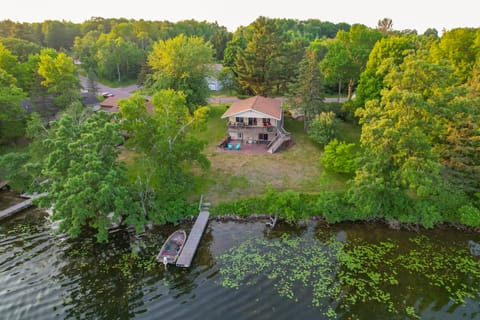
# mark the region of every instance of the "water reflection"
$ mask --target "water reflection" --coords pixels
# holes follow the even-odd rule
[[[261,220],[250,222],[210,221],[190,269],[171,267],[166,270],[155,262],[155,257],[163,242],[171,232],[181,227],[189,231],[193,223],[157,227],[138,237],[126,229],[121,229],[111,234],[110,244],[97,244],[93,233],[74,240],[55,235],[41,210],[30,210],[0,222],[0,314],[7,319],[49,319],[56,317],[63,319],[157,319],[161,318],[188,319],[323,319],[325,310],[312,305],[312,291],[307,287],[296,286],[296,300],[280,296],[277,291],[278,281],[254,272],[249,279],[254,285],[231,289],[221,287],[222,276],[219,271],[219,256],[250,239],[265,239],[276,242],[284,234],[310,242],[325,244],[331,237],[351,248],[361,243],[377,244],[383,241],[391,241],[398,246],[397,254],[404,254],[414,247],[410,238],[426,236],[432,251],[468,252],[468,240],[480,243],[480,235],[454,230],[431,230],[415,232],[391,230],[381,225],[353,223],[326,226],[320,221],[313,221],[293,227],[281,222],[272,230]],[[392,315],[386,306],[379,303],[358,303],[347,309],[342,309],[340,300],[324,302],[336,310],[338,319],[375,319],[410,318],[404,310],[411,305],[423,319],[480,319],[479,297],[466,300],[465,304],[454,303],[444,291],[432,286],[430,280],[417,273],[398,268],[398,284],[389,293],[401,311],[398,315]],[[471,288],[480,288],[478,278],[465,275],[459,283]]]

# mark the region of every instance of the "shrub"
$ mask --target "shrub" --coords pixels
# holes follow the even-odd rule
[[[336,137],[337,133],[337,121],[334,112],[323,112],[317,115],[315,119],[311,121],[308,133],[311,138],[316,142],[323,146],[327,144]]]
[[[356,220],[355,213],[352,206],[349,205],[345,199],[344,195],[337,193],[329,191],[324,191],[319,194],[316,199],[316,204],[315,209],[320,214],[326,219],[328,223],[335,223],[348,220]]]
[[[334,139],[328,143],[325,147],[324,153],[321,159],[321,161],[325,168],[333,171],[339,173],[351,173],[356,170],[355,159],[356,155],[352,152],[356,144],[349,144]]]
[[[460,222],[465,225],[473,227],[480,227],[480,210],[477,208],[470,205],[463,205],[459,210],[460,218]]]

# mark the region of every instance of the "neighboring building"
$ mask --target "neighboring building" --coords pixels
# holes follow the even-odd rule
[[[219,79],[219,76],[221,71],[223,67],[221,64],[215,64],[211,65],[211,75],[206,78],[210,90],[214,91],[218,91],[222,89],[222,85]]]
[[[119,112],[119,105],[118,105],[120,98],[114,97],[109,97],[107,98],[99,104],[102,110],[106,111],[107,112],[112,112],[114,113]]]
[[[114,97],[109,97],[99,104],[101,110],[112,113],[117,113],[120,111],[119,106],[120,99],[121,100],[125,98],[120,98],[116,97],[112,96]],[[147,105],[147,109],[149,113],[153,113],[153,106],[149,100],[145,98]]]
[[[222,115],[222,119],[228,118],[227,128],[228,126],[228,134],[231,140],[239,140],[245,143],[266,143],[268,152],[272,153],[282,146],[285,141],[290,141],[290,135],[285,132],[283,128],[283,115],[281,101],[271,98],[267,98],[259,96],[255,96],[247,99],[234,102],[226,112]]]

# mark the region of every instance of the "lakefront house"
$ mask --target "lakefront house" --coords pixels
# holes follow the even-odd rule
[[[239,143],[248,144],[265,144],[266,152],[273,153],[290,140],[290,136],[283,128],[283,114],[281,102],[276,99],[259,96],[255,96],[247,99],[234,102],[222,116],[221,119],[228,119],[227,125],[228,139],[232,141],[238,145]]]

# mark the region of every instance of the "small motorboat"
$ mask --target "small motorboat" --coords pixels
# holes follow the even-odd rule
[[[163,245],[156,259],[158,262],[163,263],[165,267],[169,264],[175,264],[179,255],[182,250],[187,237],[184,230],[180,229],[171,234],[167,239]]]

